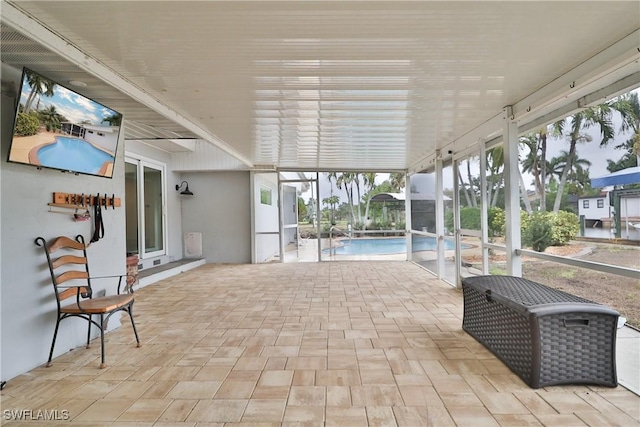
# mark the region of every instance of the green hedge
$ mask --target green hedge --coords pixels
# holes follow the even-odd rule
[[[490,237],[504,235],[505,231],[505,217],[503,209],[494,207],[488,209],[488,233]],[[465,207],[460,210],[460,216],[461,228],[466,229],[477,230],[481,230],[481,212],[480,208]],[[447,211],[445,215],[445,227],[449,230],[454,230],[453,211]]]
[[[550,226],[550,243],[546,246],[561,246],[566,244],[577,236],[579,229],[579,219],[577,215],[571,212],[561,211],[555,214],[551,212],[537,212],[530,214],[521,210],[521,231],[525,245],[531,246],[533,242],[525,240],[525,236],[536,241],[546,235],[547,227],[543,224],[548,222]],[[490,237],[505,235],[505,213],[502,208],[488,208],[488,233]],[[465,207],[460,210],[461,229],[481,230],[481,213],[480,208]],[[445,226],[449,231],[454,231],[453,211],[447,211],[445,215]],[[528,231],[534,221],[534,230]],[[543,246],[543,242],[540,242],[537,247]],[[526,233],[533,233],[536,238]]]
[[[16,119],[15,134],[19,136],[26,136],[35,135],[38,131],[40,123],[38,118],[37,113],[33,112],[29,113],[19,112]]]
[[[528,236],[533,232],[528,230],[533,226],[536,228],[536,233],[541,233],[542,229],[540,223],[547,222],[550,226],[550,242],[548,246],[560,246],[568,244],[568,242],[576,237],[579,231],[579,219],[577,215],[571,212],[561,211],[557,213],[547,212],[537,212],[530,215],[521,210],[521,227],[523,238],[523,243],[531,245],[532,241],[526,241],[524,236]]]

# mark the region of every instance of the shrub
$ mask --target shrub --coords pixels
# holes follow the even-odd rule
[[[445,213],[445,228],[451,233],[453,233],[454,229],[454,224],[453,211],[451,210],[446,210]]]
[[[503,236],[505,233],[505,215],[503,209],[496,207],[488,208],[488,233],[490,237],[495,236]],[[465,207],[460,209],[460,218],[461,228],[473,230],[481,230],[481,208]],[[445,212],[445,228],[453,233],[454,227],[453,211],[449,210]]]
[[[26,136],[35,135],[38,131],[40,123],[36,113],[29,113],[19,112],[16,119],[15,134],[19,136]]]
[[[543,252],[547,247],[552,245],[553,240],[552,235],[552,216],[545,212],[539,212],[531,215],[527,215],[528,219],[526,227],[522,232],[522,240],[524,245],[532,247],[533,250],[539,252]]]
[[[462,229],[480,230],[481,222],[481,215],[480,208],[469,207],[465,207],[460,209],[460,225]],[[445,216],[445,227],[453,233],[454,227],[454,222],[453,211],[446,211]]]
[[[568,242],[576,237],[579,231],[579,219],[577,215],[573,213],[564,211],[559,211],[558,213],[544,212],[537,212],[529,215],[525,212],[521,212],[521,228],[523,239],[523,244],[532,245],[532,242],[526,240],[526,236],[531,237],[532,233],[538,235],[543,232],[539,224],[535,224],[536,230],[529,230],[534,226],[534,222],[548,222],[551,228],[550,243],[546,246],[562,246],[568,244]]]
[[[552,246],[559,246],[566,245],[568,242],[576,237],[579,231],[579,218],[575,213],[564,211],[560,211],[556,214],[552,214]]]
[[[481,213],[480,208],[468,207],[460,209],[460,224],[462,229],[479,230],[481,229]]]
[[[488,209],[488,233],[490,237],[497,236],[505,236],[505,214],[503,209],[496,207],[492,207]]]

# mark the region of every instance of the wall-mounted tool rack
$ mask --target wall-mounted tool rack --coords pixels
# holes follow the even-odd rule
[[[121,206],[121,199],[114,196],[116,195],[101,195],[75,194],[71,193],[53,192],[53,202],[47,204],[51,207],[73,209],[85,209],[99,204],[102,208],[112,208],[114,209]]]

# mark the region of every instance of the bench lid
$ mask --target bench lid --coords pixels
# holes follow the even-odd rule
[[[584,303],[597,304],[597,303],[523,278],[512,276],[491,275],[462,278],[463,285],[470,286],[483,293],[490,291],[491,296],[501,296],[508,300],[521,305],[529,307],[541,305],[560,303]]]

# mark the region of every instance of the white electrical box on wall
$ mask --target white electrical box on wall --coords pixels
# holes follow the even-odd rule
[[[203,253],[202,246],[202,232],[188,232],[184,234],[184,254],[185,258],[194,258],[201,257]]]

